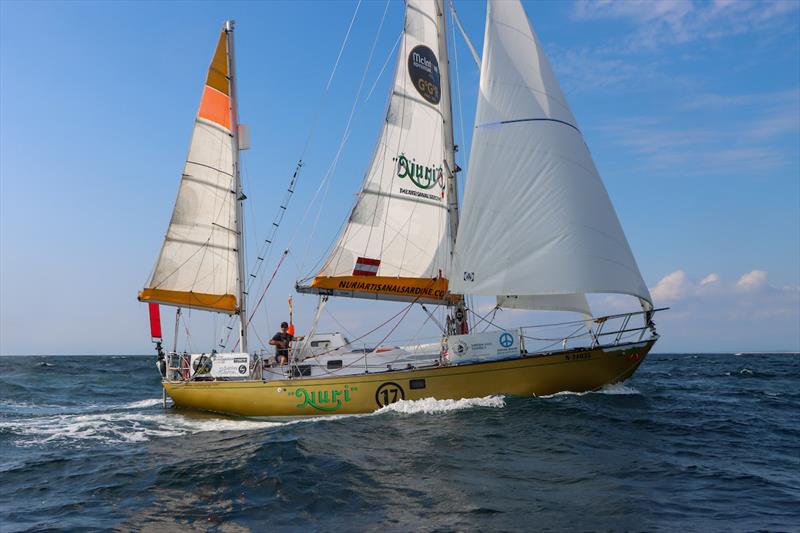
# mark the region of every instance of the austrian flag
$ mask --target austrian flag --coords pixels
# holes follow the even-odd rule
[[[362,257],[358,257],[353,272],[353,276],[376,276],[381,261],[377,259],[371,259]]]

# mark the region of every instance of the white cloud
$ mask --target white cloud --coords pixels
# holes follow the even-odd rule
[[[778,294],[800,296],[800,288],[792,286],[775,287],[767,283],[768,276],[767,272],[756,269],[741,275],[735,283],[725,283],[718,273],[709,273],[698,282],[694,281],[681,269],[664,276],[651,290],[651,294],[655,302],[664,301],[672,302],[706,298],[727,297],[751,301],[759,295],[766,295],[771,298]]]
[[[607,19],[620,19],[629,21],[635,28],[628,45],[631,49],[654,48],[666,44],[681,44],[703,39],[712,40],[727,36],[759,31],[770,32],[794,30],[793,22],[787,14],[798,9],[799,3],[793,0],[778,0],[770,2],[752,0],[718,1],[711,3],[686,0],[632,0],[613,2],[606,0],[580,0],[575,3],[573,14],[578,19],[584,20]]]
[[[651,294],[654,300],[659,301],[663,300],[665,301],[676,300],[682,298],[690,291],[691,287],[683,270],[678,270],[662,278],[655,288],[651,289]]]
[[[752,291],[760,289],[766,286],[767,274],[766,272],[759,270],[755,270],[742,275],[736,284],[736,288],[743,291]]]
[[[731,350],[800,350],[800,286],[774,286],[767,283],[767,273],[756,269],[742,275],[735,281],[727,281],[716,273],[709,274],[696,284],[682,269],[667,275],[651,290],[657,308],[667,303],[671,310],[658,314],[659,332],[676,344],[691,342],[688,346],[692,349]]]
[[[774,316],[800,316],[800,286],[772,286],[767,283],[768,275],[765,271],[755,269],[740,276],[736,282],[726,282],[716,273],[710,273],[698,282],[693,281],[683,270],[678,270],[663,277],[651,291],[656,306],[663,302],[685,311],[693,308],[695,313],[703,314],[707,312],[722,313],[733,319],[743,319],[749,316],[757,316],[762,318]]]
[[[700,286],[703,286],[711,284],[717,283],[720,279],[719,275],[716,273],[711,273],[700,281]]]

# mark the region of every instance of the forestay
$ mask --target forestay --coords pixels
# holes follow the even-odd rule
[[[146,288],[139,293],[140,300],[184,307],[191,307],[231,313],[237,312],[237,284],[238,276],[236,202],[231,124],[231,90],[229,76],[229,54],[226,33],[222,30],[208,73],[195,123],[186,164],[182,175],[176,202],[156,266]]]
[[[449,120],[449,99],[442,95],[448,90],[447,66],[439,63],[438,43],[440,15],[433,0],[408,0],[406,7],[404,29],[399,50],[393,85],[384,124],[359,194],[346,225],[322,268],[308,286],[298,285],[298,291],[356,297],[395,300],[442,301],[447,295],[447,274],[450,258],[450,243],[447,222],[448,202],[446,184],[444,122]]]
[[[603,292],[626,294],[638,297],[649,305],[651,298],[603,184],[572,113],[537,38],[519,1],[488,1],[488,7],[480,86],[467,183],[453,262],[451,290],[474,295],[498,295],[498,302],[515,308],[571,310],[588,314],[585,293]]]

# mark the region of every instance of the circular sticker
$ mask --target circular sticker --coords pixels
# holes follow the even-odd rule
[[[408,60],[408,68],[409,74],[414,85],[422,97],[427,101],[433,104],[439,104],[441,94],[440,83],[440,74],[438,61],[432,50],[426,46],[422,45],[418,45],[410,52]]]
[[[513,336],[508,333],[504,333],[500,335],[499,341],[502,347],[507,348],[511,347],[513,345],[514,341]]]
[[[405,400],[405,394],[403,388],[395,382],[386,382],[379,386],[375,394],[375,399],[378,406],[383,407],[401,400]]]
[[[456,341],[453,346],[453,350],[454,354],[458,356],[462,356],[466,355],[468,351],[468,344],[462,341]]]

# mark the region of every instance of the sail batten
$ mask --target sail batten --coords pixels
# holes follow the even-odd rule
[[[442,94],[447,90],[446,64],[439,64],[439,9],[435,0],[409,0],[406,4],[405,20],[387,110],[375,150],[365,175],[359,194],[345,226],[323,266],[309,284],[298,284],[298,291],[339,296],[397,300],[423,298],[441,303],[446,299],[451,246],[448,224],[449,201],[445,173],[446,129],[449,125],[449,99]],[[426,290],[430,284],[435,286],[429,295]],[[363,259],[375,261],[374,265],[364,263]]]
[[[457,241],[454,250],[450,290],[468,294],[497,296],[498,305],[530,309],[566,310],[588,314],[587,293],[615,293],[632,295],[650,302],[650,296],[613,207],[575,119],[519,0],[489,1],[482,59],[480,86],[467,183]]]
[[[181,307],[189,307],[233,314],[238,312],[238,251],[237,204],[235,171],[233,158],[234,140],[232,130],[231,91],[228,64],[228,39],[224,28],[218,40],[201,95],[190,144],[173,211],[153,273],[147,285],[139,294],[139,300]]]

